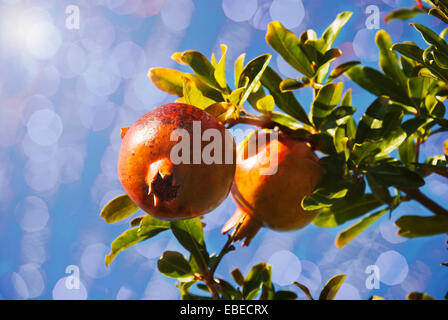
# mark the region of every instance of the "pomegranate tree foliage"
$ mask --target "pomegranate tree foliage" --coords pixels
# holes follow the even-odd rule
[[[305,209],[322,211],[312,223],[321,227],[335,227],[350,221],[351,225],[337,236],[336,245],[341,248],[378,219],[404,202],[416,200],[432,212],[432,216],[403,216],[394,222],[399,228],[399,235],[410,238],[448,233],[448,211],[419,191],[429,174],[438,174],[448,178],[446,145],[445,153],[425,159],[419,158],[419,147],[432,135],[448,130],[444,101],[448,94],[448,45],[444,39],[448,28],[439,35],[421,24],[412,24],[428,44],[428,48],[420,48],[414,42],[393,43],[385,30],[377,31],[376,42],[380,52],[379,69],[362,66],[360,61],[351,61],[332,67],[332,62],[342,55],[341,50],[332,47],[337,35],[353,14],[343,11],[319,37],[312,29],[296,35],[276,21],[269,24],[266,35],[266,42],[297,71],[298,77],[283,79],[269,65],[271,54],[264,54],[246,63],[244,53],[234,63],[234,83],[228,83],[225,74],[226,46],[221,45],[222,55],[218,62],[213,54],[210,60],[198,51],[175,52],[172,57],[178,63],[191,67],[192,73],[162,68],[152,68],[148,76],[159,89],[179,97],[177,101],[194,105],[209,112],[229,127],[239,124],[255,125],[264,128],[278,128],[285,133],[308,142],[323,155],[319,161],[326,171],[324,178],[311,195],[303,199],[301,204]],[[256,264],[245,278],[237,268],[232,273],[235,285],[215,277],[215,272],[223,256],[234,249],[231,235],[219,254],[210,254],[207,249],[200,218],[170,222],[157,220],[149,215],[132,219],[131,228],[114,240],[105,261],[108,266],[120,251],[169,229],[191,256],[185,257],[179,252],[165,251],[158,262],[158,269],[165,276],[178,279],[182,299],[296,299],[297,295],[291,291],[276,291],[271,281],[271,267],[265,263]],[[366,110],[359,122],[355,121],[350,89],[345,89],[338,79],[343,74],[378,98]],[[139,207],[125,194],[110,201],[100,213],[108,224],[124,219],[139,211]],[[398,10],[389,14],[387,19],[408,19],[420,13],[430,13],[448,24],[448,0],[427,1],[438,6],[433,8],[419,7]],[[318,299],[333,299],[344,279],[345,275],[337,275],[328,281]],[[314,98],[308,115],[292,91],[313,87]],[[407,299],[429,299],[428,294],[410,293]],[[313,299],[305,285],[295,284],[309,299]],[[194,295],[189,290],[194,286],[204,292],[204,296]],[[251,106],[256,115],[246,111]]]

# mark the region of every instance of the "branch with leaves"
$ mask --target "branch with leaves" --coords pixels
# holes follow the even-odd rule
[[[404,216],[395,221],[400,235],[408,238],[448,233],[448,210],[422,193],[420,189],[428,175],[435,174],[448,177],[446,145],[443,154],[433,156],[423,161],[419,159],[421,145],[434,135],[448,130],[448,122],[444,102],[448,94],[448,45],[444,39],[448,29],[438,35],[423,25],[412,24],[430,46],[424,50],[411,42],[393,44],[386,31],[380,30],[375,37],[379,51],[379,70],[361,65],[359,61],[349,61],[332,68],[332,62],[342,55],[341,50],[332,47],[336,38],[351,16],[351,12],[342,12],[319,37],[314,30],[307,30],[298,36],[276,21],[269,24],[266,36],[267,43],[289,64],[297,71],[297,78],[282,79],[269,65],[271,54],[263,54],[245,64],[245,53],[237,58],[234,65],[234,90],[226,80],[226,45],[221,45],[221,57],[218,62],[214,55],[209,59],[198,51],[175,52],[172,57],[178,63],[191,67],[192,73],[163,68],[152,68],[147,75],[159,89],[178,97],[177,101],[190,104],[207,111],[229,128],[238,125],[247,125],[270,129],[276,128],[284,134],[306,142],[323,155],[319,161],[326,174],[312,193],[297,203],[307,210],[321,210],[313,223],[321,227],[334,227],[358,220],[337,236],[336,246],[343,247],[385,214],[394,210],[404,202],[415,200],[431,212],[434,216]],[[215,277],[215,273],[223,257],[234,248],[231,235],[219,254],[208,254],[200,218],[167,222],[146,215],[132,219],[131,227],[112,243],[111,252],[106,258],[106,265],[110,264],[120,251],[169,229],[191,256],[185,257],[179,252],[168,251],[163,253],[157,264],[160,272],[166,276],[178,279],[182,299],[296,299],[296,294],[289,291],[276,291],[271,281],[271,267],[264,263],[254,266],[245,278],[237,268],[231,273],[236,285]],[[126,194],[109,201],[100,214],[109,224],[124,219],[137,212],[139,208]],[[345,89],[342,82],[336,82],[344,74],[356,84],[377,97],[357,123],[353,116],[356,110],[352,103],[351,89]],[[448,16],[448,1],[428,1],[439,7],[430,9],[423,6],[393,12],[386,19],[407,19],[421,13],[429,13],[447,22],[444,15]],[[340,275],[329,280],[321,294],[321,299],[333,299],[346,276]],[[294,93],[305,87],[312,87],[314,98],[307,113]],[[189,292],[193,285],[211,296],[199,296]],[[294,284],[312,299],[308,289],[299,283]],[[425,298],[424,294],[411,296]]]

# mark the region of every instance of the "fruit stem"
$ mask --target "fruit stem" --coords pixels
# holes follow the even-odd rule
[[[444,208],[434,201],[425,195],[418,189],[413,189],[399,188],[404,192],[405,192],[408,197],[418,202],[436,215],[447,216],[448,218],[448,210]]]

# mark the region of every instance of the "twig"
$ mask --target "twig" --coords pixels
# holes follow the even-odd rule
[[[432,212],[437,215],[446,216],[448,217],[448,210],[444,208],[434,201],[425,195],[418,189],[413,189],[399,188],[404,192],[405,192],[408,197],[418,202]]]

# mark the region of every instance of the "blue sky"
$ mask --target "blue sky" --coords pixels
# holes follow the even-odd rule
[[[277,19],[297,33],[310,28],[320,34],[340,11],[353,11],[353,17],[341,32],[335,44],[344,52],[338,62],[360,60],[366,65],[378,67],[377,50],[373,40],[377,30],[366,29],[367,7],[373,5],[381,11],[380,28],[387,30],[394,42],[411,40],[425,47],[418,33],[405,21],[383,22],[384,15],[392,9],[413,4],[410,0],[382,0],[342,1],[320,0],[149,0],[99,0],[48,1],[1,0],[0,8],[0,299],[179,299],[175,281],[160,275],[156,267],[157,260],[166,249],[185,252],[168,232],[121,253],[108,269],[104,266],[103,259],[112,240],[126,229],[129,220],[109,226],[99,216],[100,209],[107,201],[123,192],[116,173],[121,127],[129,125],[146,112],[175,98],[157,90],[146,77],[149,67],[180,67],[169,58],[173,52],[194,49],[210,56],[213,51],[219,56],[219,43],[229,46],[228,61],[233,62],[238,55],[247,51],[247,60],[267,52],[274,54],[270,64],[285,77],[299,76],[264,42],[267,22]],[[408,203],[395,210],[391,222],[386,215],[343,249],[337,249],[333,242],[337,234],[345,227],[326,229],[311,225],[292,234],[262,230],[248,248],[239,248],[225,257],[217,273],[226,279],[233,268],[238,267],[245,273],[258,261],[267,261],[273,265],[273,277],[276,287],[288,288],[288,283],[296,280],[308,285],[314,294],[336,273],[347,273],[347,278],[338,295],[341,299],[366,299],[373,295],[380,295],[390,299],[403,299],[410,291],[424,291],[441,300],[448,289],[448,269],[439,265],[447,259],[446,235],[408,240],[396,236],[392,221],[404,214],[430,214],[416,203]],[[205,235],[210,252],[219,251],[226,239],[220,233],[220,226],[234,213],[234,204],[229,199],[206,217]],[[447,181],[432,175],[423,191],[435,199],[446,205]],[[344,87],[353,89],[353,104],[358,108],[357,119],[375,98],[344,78]],[[446,134],[438,134],[422,147],[422,157],[441,154]],[[366,267],[377,264],[381,272],[380,289],[366,289]],[[66,285],[67,269],[70,265],[79,268],[80,289],[70,290]],[[79,29],[67,27],[67,8],[72,4],[80,11]],[[444,26],[435,18],[420,16],[414,19],[441,32]],[[313,95],[305,88],[296,95],[308,110]],[[232,68],[227,69],[230,80]]]

